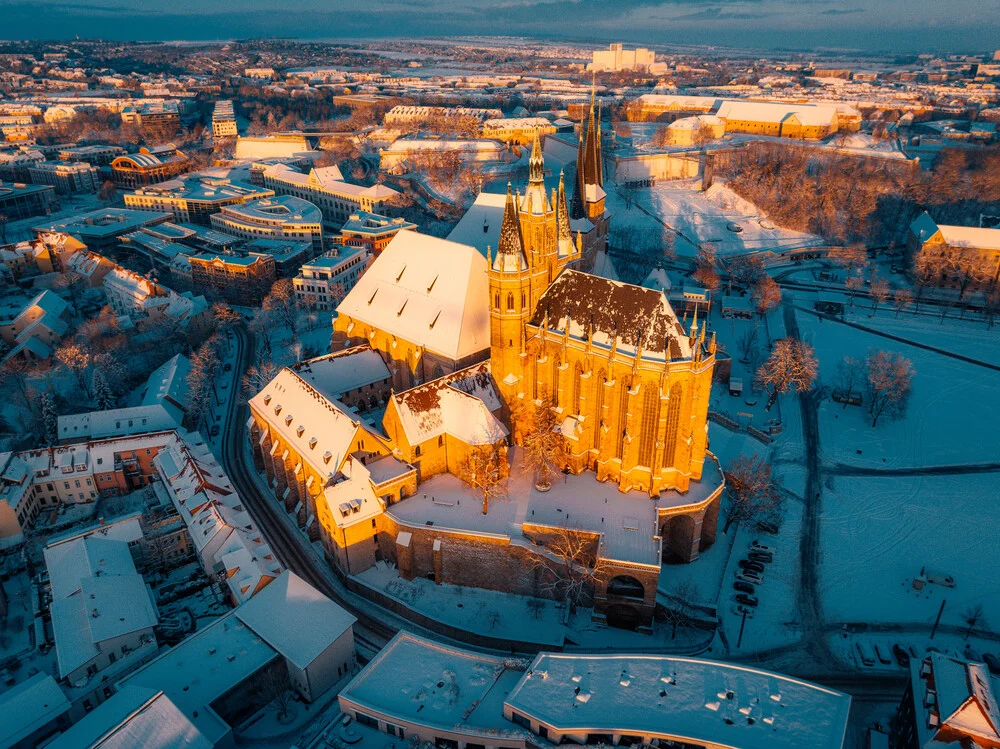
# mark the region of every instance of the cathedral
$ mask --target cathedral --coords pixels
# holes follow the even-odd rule
[[[568,445],[565,468],[577,473],[592,468],[602,481],[614,481],[622,491],[640,489],[654,495],[671,488],[686,493],[692,480],[700,480],[707,447],[707,416],[716,346],[695,321],[689,331],[684,330],[662,292],[617,282],[575,270],[572,265],[581,256],[581,243],[572,239],[564,182],[548,196],[543,183],[544,166],[537,140],[530,161],[530,181],[524,195],[508,193],[497,252],[487,257],[490,301],[490,358],[492,375],[512,413],[514,442],[521,440],[526,425],[517,423],[518,415],[547,406],[555,409]],[[599,173],[580,168],[577,195],[603,199]],[[593,115],[588,126],[588,139],[594,138]],[[580,200],[581,205],[596,211],[590,200]]]

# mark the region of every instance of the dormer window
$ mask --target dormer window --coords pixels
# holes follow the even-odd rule
[[[284,419],[286,426],[289,426],[293,419],[292,415],[288,414],[290,415],[286,415],[285,420]]]
[[[269,405],[269,404],[271,400],[271,395],[269,394],[265,394],[263,398],[264,405]]]
[[[274,408],[274,411],[275,415],[279,415],[282,409],[281,405],[277,404]]]
[[[311,437],[308,443],[310,448],[310,449],[315,448],[316,444],[317,445],[318,441],[316,437]]]
[[[332,454],[330,451],[326,451],[323,456],[323,460],[325,464],[329,462],[332,458]]]
[[[304,433],[304,427],[300,425],[296,428],[296,433],[298,437],[302,437]]]

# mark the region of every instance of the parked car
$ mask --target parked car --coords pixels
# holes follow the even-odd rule
[[[738,580],[733,584],[734,590],[745,593],[752,594],[754,593],[756,589],[752,584]]]
[[[756,607],[759,602],[756,596],[751,595],[743,593],[738,593],[736,597],[737,602],[746,606],[752,607]]]
[[[220,429],[219,425],[213,425],[211,428],[211,436],[214,437],[218,436]]]
[[[224,365],[224,371],[228,372],[232,370],[232,364],[228,362]]]
[[[769,521],[762,521],[757,523],[756,528],[762,532],[775,535],[780,531],[776,523]]]
[[[875,665],[875,655],[873,650],[867,642],[858,639],[855,644],[856,650],[861,661],[864,665],[870,667]]]
[[[877,643],[874,646],[874,651],[879,662],[884,665],[892,665],[892,660],[885,651],[885,646]]]
[[[759,574],[763,574],[764,568],[760,562],[745,560],[739,560],[738,565],[741,569],[750,571]]]
[[[747,556],[749,560],[761,563],[769,563],[773,561],[773,555],[769,553],[750,551]]]
[[[898,644],[894,644],[892,647],[892,652],[898,665],[902,667],[908,667],[910,660],[910,655],[903,647]]]
[[[995,675],[1000,675],[1000,658],[991,653],[983,653],[983,661],[987,666],[990,672]]]
[[[754,573],[749,571],[741,571],[736,574],[737,580],[749,583],[755,585],[761,585],[763,581],[761,577]]]
[[[759,541],[755,540],[750,543],[750,551],[760,552],[774,554],[774,548],[761,544]]]

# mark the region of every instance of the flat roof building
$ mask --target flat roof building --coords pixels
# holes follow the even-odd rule
[[[168,180],[186,171],[190,164],[190,159],[173,145],[167,145],[158,147],[140,148],[138,153],[118,156],[111,163],[112,177],[116,185],[123,188],[136,188],[141,186],[154,184]]]
[[[48,185],[31,185],[20,183],[0,182],[0,213],[6,216],[8,220],[13,221],[33,216],[42,215],[50,212],[56,206],[56,196],[54,188]]]
[[[418,229],[417,225],[409,222],[402,218],[392,218],[378,214],[364,211],[358,211],[351,214],[341,229],[341,236],[344,243],[349,246],[365,248],[373,253],[376,258],[393,237],[402,229]]]
[[[165,223],[172,218],[171,213],[115,208],[104,208],[60,219],[54,222],[36,225],[31,229],[38,235],[49,232],[58,232],[67,234],[81,241],[91,250],[99,252],[116,246],[122,236],[139,230],[143,228]]]
[[[323,251],[322,214],[316,206],[305,200],[285,194],[246,203],[222,206],[219,211],[210,216],[211,225],[216,230],[247,239],[272,239],[310,242],[316,255]]]
[[[330,229],[337,229],[357,211],[376,212],[399,194],[394,190],[379,183],[371,186],[356,185],[345,181],[339,168],[335,166],[313,168],[307,173],[302,173],[285,164],[276,164],[263,171],[263,184],[279,195],[290,195],[310,202],[317,206],[322,213],[324,224]]]
[[[98,168],[86,162],[52,161],[43,161],[30,166],[28,170],[31,181],[35,184],[51,185],[58,194],[94,193],[100,189],[101,183],[100,174]]]
[[[327,253],[301,266],[299,273],[292,279],[296,295],[304,306],[324,311],[334,310],[354,287],[358,280],[371,264],[374,258],[372,253],[362,248],[344,248],[327,252]]]
[[[187,175],[155,184],[138,188],[134,192],[125,194],[124,199],[126,207],[152,211],[171,212],[177,222],[210,226],[210,217],[224,206],[240,204],[260,198],[272,197],[275,193],[269,189],[242,182],[200,175]]]

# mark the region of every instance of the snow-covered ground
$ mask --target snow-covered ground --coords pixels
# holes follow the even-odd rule
[[[706,191],[700,189],[701,179],[661,182],[654,187],[635,190],[635,199],[638,204],[677,231],[687,241],[677,241],[675,249],[679,257],[694,256],[700,243],[710,242],[715,245],[719,257],[758,251],[771,251],[778,252],[801,248],[826,246],[826,242],[816,235],[784,229],[770,222],[765,214],[718,182]],[[732,231],[729,225],[739,225],[741,232]]]

